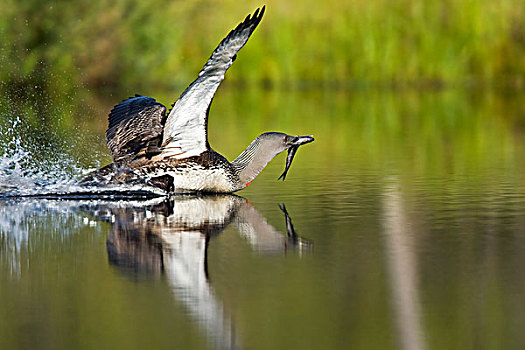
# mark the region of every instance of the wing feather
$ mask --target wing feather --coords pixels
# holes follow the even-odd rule
[[[156,101],[155,99],[143,96],[137,95],[136,96],[125,100],[116,105],[109,114],[106,135],[107,144],[113,156],[115,162],[120,162],[133,159],[141,155],[146,155],[150,153],[155,153],[154,149],[159,147],[166,118],[166,107]]]
[[[198,155],[210,149],[207,138],[207,120],[210,105],[219,85],[223,81],[225,73],[235,60],[237,52],[243,47],[261,20],[266,7],[256,10],[253,16],[248,15],[246,19],[242,22],[225,37],[214,51],[200,72],[197,79],[184,91],[174,105],[167,119],[163,134],[162,151],[165,156],[172,156],[176,158],[185,158]]]

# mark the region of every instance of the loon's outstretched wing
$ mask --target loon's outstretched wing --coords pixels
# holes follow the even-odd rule
[[[185,158],[198,155],[210,149],[207,138],[208,113],[213,97],[227,70],[232,64],[236,57],[237,52],[243,47],[256,27],[260,22],[265,10],[265,6],[261,10],[257,9],[252,16],[248,15],[245,20],[234,29],[222,40],[200,72],[197,79],[184,91],[174,105],[167,119],[163,133],[162,152],[166,157]]]
[[[110,113],[108,119],[109,124],[106,133],[107,144],[113,156],[115,162],[121,162],[127,160],[131,160],[142,155],[154,155],[160,153],[160,145],[162,137],[163,126],[166,120],[166,107],[152,98],[136,95],[137,96],[122,101],[113,108]]]

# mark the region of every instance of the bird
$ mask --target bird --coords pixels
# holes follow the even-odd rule
[[[144,184],[162,189],[168,193],[232,193],[246,188],[274,157],[283,151],[288,150],[287,164],[285,170],[279,179],[284,179],[299,146],[315,141],[312,136],[294,136],[280,132],[265,132],[256,137],[236,159],[230,162],[223,156],[212,149],[208,141],[208,117],[212,100],[227,71],[237,57],[237,53],[246,43],[261,21],[265,11],[264,6],[250,14],[225,37],[214,50],[195,80],[185,89],[167,115],[167,108],[153,98],[139,95],[124,100],[113,107],[108,116],[108,128],[106,132],[106,141],[113,158],[113,162],[89,175],[80,182],[84,185],[119,184]]]

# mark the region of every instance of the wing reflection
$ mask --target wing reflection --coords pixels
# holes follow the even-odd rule
[[[260,213],[243,198],[232,195],[215,195],[213,196],[184,196],[166,201],[152,200],[139,207],[136,202],[127,207],[120,202],[95,203],[84,206],[82,210],[88,212],[97,219],[112,223],[112,227],[107,239],[107,249],[109,261],[121,271],[134,277],[145,274],[149,276],[164,274],[178,300],[183,303],[193,318],[197,320],[211,343],[218,348],[240,348],[239,342],[234,335],[232,319],[212,291],[207,277],[207,249],[210,238],[217,235],[232,223],[257,252],[282,253],[291,248],[304,249],[312,246],[309,242],[297,236],[285,207],[281,206],[286,221],[287,235],[283,235],[270,225]]]

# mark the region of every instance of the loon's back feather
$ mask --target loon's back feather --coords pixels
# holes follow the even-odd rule
[[[106,135],[107,144],[113,156],[115,162],[120,163],[124,161],[129,161],[143,155],[153,155],[159,153],[158,148],[161,142],[163,128],[166,120],[166,107],[156,101],[153,98],[137,95],[136,96],[125,100],[116,105],[109,114]]]

